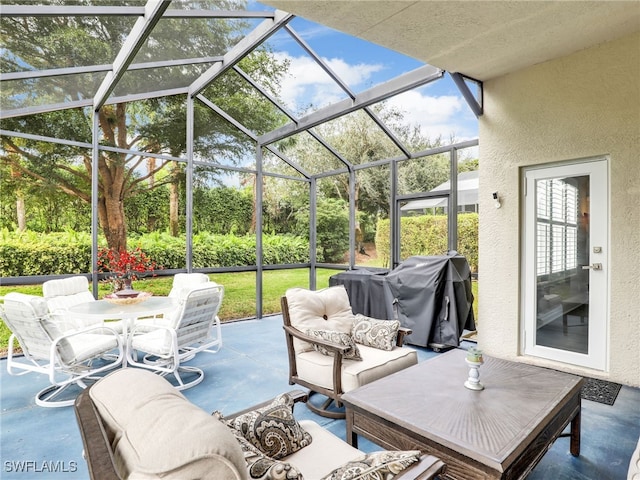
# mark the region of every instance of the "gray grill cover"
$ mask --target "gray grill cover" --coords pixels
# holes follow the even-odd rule
[[[466,258],[452,251],[450,254],[441,256],[418,256],[410,257],[389,273],[381,269],[360,269],[343,272],[332,276],[329,281],[330,286],[344,285],[348,293],[353,312],[380,319],[391,319],[398,318],[403,326],[412,329],[413,333],[406,337],[407,343],[422,346],[458,346],[460,337],[464,329],[475,330],[475,321],[472,307],[471,272]]]
[[[445,346],[457,346],[464,329],[475,330],[475,321],[472,307],[473,297],[471,286],[471,272],[466,258],[451,251],[450,254],[441,256],[415,256],[407,259],[385,277],[387,286],[396,302],[398,318],[403,326],[412,329],[413,333],[407,337],[407,343],[422,346],[433,344]]]

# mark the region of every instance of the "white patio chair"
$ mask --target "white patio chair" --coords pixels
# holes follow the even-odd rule
[[[209,277],[203,273],[179,273],[174,276],[171,290],[167,296],[177,298],[183,288],[199,285],[203,283],[209,283],[210,281]]]
[[[50,280],[43,283],[42,290],[48,311],[53,316],[57,316],[56,321],[61,328],[65,331],[71,329],[80,329],[95,325],[101,325],[102,321],[98,320],[84,319],[79,320],[68,317],[65,313],[69,308],[78,304],[95,301],[93,294],[88,289],[89,286],[87,277],[81,276],[75,276],[62,279]]]
[[[89,290],[89,283],[87,278],[83,276],[74,276],[62,279],[50,280],[43,283],[42,288],[43,293],[50,315],[55,318],[56,323],[62,326],[63,330],[72,329],[80,329],[92,326],[100,326],[105,325],[116,330],[116,331],[123,334],[123,324],[121,320],[113,321],[109,321],[105,323],[103,319],[89,318],[84,318],[80,319],[72,317],[67,314],[67,310],[76,305],[83,303],[97,301]]]
[[[11,331],[8,348],[7,367],[9,375],[21,375],[31,372],[46,374],[51,385],[37,393],[34,399],[37,405],[45,407],[71,406],[76,398],[64,399],[64,392],[68,392],[68,387],[75,385],[82,389],[86,387],[85,380],[97,378],[97,375],[121,365],[124,359],[122,340],[116,331],[103,325],[91,326],[83,329],[69,328],[56,322],[48,313],[45,298],[13,292],[5,295],[0,311],[0,315]],[[19,342],[23,355],[14,353],[14,339]]]
[[[127,352],[129,364],[153,370],[165,376],[171,374],[175,376],[177,382],[176,389],[181,390],[197,385],[203,380],[204,374],[201,369],[181,364],[191,359],[196,354],[203,351],[213,353],[218,352],[222,345],[221,331],[217,317],[223,298],[224,288],[211,282],[201,284],[181,289],[176,298],[180,301],[178,311],[170,315],[168,325],[153,324],[146,322],[136,322],[128,338]],[[185,373],[191,376],[195,375],[194,379],[185,383],[181,375]]]

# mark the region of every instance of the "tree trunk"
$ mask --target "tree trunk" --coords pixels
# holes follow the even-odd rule
[[[176,174],[173,175],[174,180],[169,185],[170,195],[169,218],[169,225],[170,235],[174,237],[178,237],[180,232],[179,217],[179,188],[177,170],[180,168],[174,162],[171,167],[172,172]]]
[[[16,202],[16,210],[18,227],[18,231],[26,231],[26,215],[25,202],[24,197],[21,192],[18,192]]]
[[[98,202],[98,210],[99,222],[105,237],[109,249],[119,252],[127,249],[127,240],[125,216],[123,202],[118,199],[106,199],[102,195]]]

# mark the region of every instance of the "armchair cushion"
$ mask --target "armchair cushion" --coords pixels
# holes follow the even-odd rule
[[[345,361],[342,366],[342,391],[346,392],[418,363],[416,350],[406,347],[396,347],[390,351],[386,351],[360,344],[359,350],[363,359],[362,361]],[[313,384],[329,389],[333,388],[333,358],[322,354],[316,351],[308,351],[296,355],[296,360],[298,375]]]
[[[330,330],[350,334],[354,319],[348,295],[344,286],[340,285],[316,291],[300,288],[292,288],[287,290],[286,295],[291,325],[302,332],[310,329],[317,330]],[[294,339],[295,351],[312,350],[312,345],[299,339]]]
[[[113,450],[113,460],[119,475],[123,478],[158,479],[172,479],[181,480],[186,478],[215,479],[244,479],[246,468],[242,450],[227,426],[190,402],[168,382],[164,378],[136,368],[128,368],[117,371],[95,383],[89,390],[90,397],[104,423],[107,437]]]
[[[367,454],[355,460],[350,461],[333,470],[329,475],[325,476],[322,480],[381,480],[392,479],[399,473],[418,461],[421,455],[421,451],[380,451]]]
[[[388,351],[392,350],[396,345],[396,341],[400,324],[399,320],[384,320],[374,319],[361,314],[356,314],[351,333],[356,343]]]
[[[347,359],[362,361],[362,358],[353,337],[349,334],[336,331],[326,330],[316,330],[310,329],[305,332],[309,336],[329,341],[336,344],[348,347],[348,350],[345,351],[343,357]],[[324,355],[333,356],[334,353],[322,345],[318,344],[313,344],[313,349]]]
[[[294,401],[290,395],[285,393],[276,397],[270,405],[250,411],[227,421],[228,425],[236,432],[264,454],[276,460],[281,459],[303,448],[311,443],[312,438],[299,424],[293,414]]]

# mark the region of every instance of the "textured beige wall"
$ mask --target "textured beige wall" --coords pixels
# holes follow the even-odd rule
[[[585,375],[608,379],[629,385],[640,386],[640,33],[488,81],[484,85],[484,115],[480,121],[480,206],[481,210],[479,259],[479,345],[489,354],[548,366]],[[520,274],[520,167],[603,155],[609,156],[610,180],[610,311],[608,357],[608,372],[594,371],[530,357],[520,357]],[[491,196],[492,191],[498,191],[502,199],[502,208],[495,210]]]

